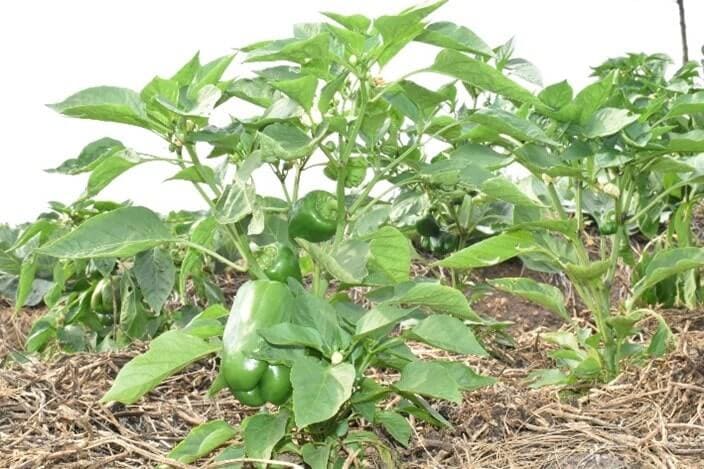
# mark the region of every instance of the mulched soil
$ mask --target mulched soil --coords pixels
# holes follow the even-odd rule
[[[416,422],[411,449],[398,448],[401,467],[418,468],[660,468],[702,468],[704,459],[704,311],[662,310],[677,337],[676,351],[641,368],[628,369],[612,383],[577,397],[560,395],[555,388],[529,389],[524,382],[529,371],[551,365],[539,334],[560,326],[551,314],[509,296],[491,294],[474,306],[477,310],[501,319],[516,320],[516,348],[502,350],[504,358],[470,358],[465,361],[480,372],[499,378],[497,385],[467,394],[461,405],[437,403],[435,407],[453,423],[454,429],[441,431]],[[205,360],[172,377],[133,406],[98,404],[122,365],[147,347],[140,343],[118,353],[59,355],[49,361],[34,361],[20,365],[2,358],[8,351],[20,349],[25,335],[42,310],[32,310],[14,315],[10,309],[0,306],[0,413],[0,468],[45,468],[152,467],[161,463],[176,467],[218,467],[209,459],[192,466],[168,461],[164,455],[195,426],[211,419],[224,419],[234,425],[253,411],[243,408],[225,391],[210,399],[205,392],[216,375],[217,366],[214,359]],[[438,352],[419,345],[414,347],[418,354],[438,356]],[[520,275],[510,264],[496,275]],[[356,462],[375,468],[373,460]],[[559,279],[544,278],[540,280],[558,283]]]

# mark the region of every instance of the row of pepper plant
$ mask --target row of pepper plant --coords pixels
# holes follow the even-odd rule
[[[406,447],[413,433],[409,418],[448,428],[451,424],[427,399],[460,402],[464,393],[495,382],[459,361],[420,358],[408,344],[416,341],[459,355],[488,356],[486,337],[504,333],[505,324],[475,313],[465,294],[483,291],[471,282],[470,271],[519,257],[528,269],[565,275],[594,319],[585,323],[572,318],[561,290],[527,277],[490,280],[491,287],[528,298],[565,319],[566,328],[545,335],[557,368],[533,373],[534,385],[597,383],[616,377],[624,364],[663,354],[672,338],[668,326],[647,304],[658,301],[664,282],[676,282],[677,301],[696,302],[699,288],[697,269],[704,261],[687,224],[698,197],[701,174],[698,154],[704,150],[704,92],[697,90],[697,67],[689,64],[667,77],[664,57],[637,55],[608,62],[595,69],[596,81],[577,93],[564,81],[541,89],[536,69],[524,59],[514,58],[511,42],[493,49],[463,25],[426,20],[444,1],[374,19],[325,13],[330,22],[296,26],[291,38],[261,42],[239,49],[254,72],[233,79],[223,78],[233,61],[231,54],[201,65],[198,54],[169,78],[156,77],[139,92],[107,85],[83,90],[50,107],[64,115],[138,126],[165,140],[170,155],[144,154],[108,137],[94,142],[54,171],[66,174],[88,173],[88,184],[79,205],[97,210],[85,219],[40,219],[9,242],[0,260],[13,263],[18,306],[26,302],[45,264],[53,270],[51,310],[32,330],[33,350],[39,350],[53,337],[66,344],[89,331],[93,348],[153,337],[149,350],[123,367],[103,402],[135,403],[167,377],[210,355],[220,356],[220,372],[209,393],[228,388],[241,403],[262,409],[235,428],[220,420],[200,425],[169,456],[187,463],[225,446],[215,459],[264,463],[288,453],[314,468],[336,467],[371,449],[387,465],[395,458],[386,436]],[[190,182],[205,206],[204,212],[160,217],[149,209],[126,203],[108,207],[92,201],[114,178],[152,161],[174,166],[173,179]],[[432,63],[386,82],[383,68],[413,41],[440,49]],[[229,305],[212,278],[222,268],[250,276]],[[630,295],[623,304],[612,301],[616,271],[625,264],[635,272]],[[268,168],[281,183],[281,198],[258,196],[253,176]],[[252,118],[233,117],[226,126],[214,126],[215,117],[243,101],[259,109]],[[412,261],[429,263],[439,278],[413,278]],[[316,186],[321,174],[334,182],[334,192],[302,189]],[[638,326],[648,319],[658,324],[645,344]],[[633,249],[633,234],[652,239],[644,251]],[[510,167],[521,167],[529,175],[519,181],[506,175]],[[183,305],[173,314],[163,306],[174,295]],[[424,86],[426,75],[445,79],[441,86]],[[413,242],[420,251],[431,251],[439,260],[418,257]],[[676,221],[663,233],[661,223],[669,217]]]

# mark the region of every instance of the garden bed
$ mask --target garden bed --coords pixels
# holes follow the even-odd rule
[[[704,457],[704,316],[702,312],[664,311],[678,339],[676,351],[641,368],[628,369],[613,382],[575,398],[560,396],[555,388],[529,389],[523,382],[529,370],[549,365],[543,346],[537,347],[541,327],[519,334],[517,348],[508,351],[512,364],[493,359],[470,359],[468,363],[500,379],[495,386],[466,394],[462,405],[439,404],[438,410],[454,424],[454,429],[442,431],[416,423],[411,449],[400,449],[403,467],[547,467],[554,468],[698,467]],[[172,377],[134,405],[99,405],[98,400],[107,391],[119,369],[146,346],[137,345],[118,353],[60,355],[50,361],[6,365],[0,372],[0,459],[2,467],[23,468],[56,467],[149,467],[164,462],[176,467],[216,467],[212,461],[202,460],[195,466],[167,462],[165,454],[195,426],[215,418],[237,423],[252,411],[241,406],[225,391],[210,399],[205,392],[217,373],[215,359],[205,360]],[[9,322],[9,309],[2,309],[2,324]],[[418,345],[415,351],[420,355],[435,353]]]

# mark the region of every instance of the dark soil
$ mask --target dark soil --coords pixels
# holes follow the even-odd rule
[[[472,305],[473,309],[482,314],[497,320],[515,322],[510,331],[515,334],[540,328],[554,329],[559,327],[564,322],[553,313],[538,305],[522,298],[499,291],[494,290]],[[477,277],[476,282],[482,282],[487,279],[510,277],[530,277],[538,281],[546,283],[554,283],[556,277],[531,271],[524,269],[520,261],[511,261],[481,270]]]

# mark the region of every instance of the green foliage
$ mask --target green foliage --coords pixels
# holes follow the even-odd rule
[[[227,78],[231,54],[202,65],[198,53],[170,78],[155,77],[140,92],[112,86],[87,88],[50,107],[67,116],[133,125],[162,136],[171,153],[165,156],[142,154],[107,136],[94,142],[50,172],[87,175],[87,189],[74,205],[53,204],[51,213],[16,231],[0,226],[0,294],[14,299],[18,308],[44,301],[50,310],[34,324],[26,345],[28,351],[49,351],[53,343],[68,351],[114,349],[137,339],[154,338],[148,351],[124,366],[103,401],[136,402],[168,376],[205,357],[220,354],[223,371],[210,392],[230,387],[243,404],[258,406],[268,401],[279,405],[246,418],[237,430],[218,420],[197,427],[169,456],[190,464],[239,435],[242,439],[215,458],[274,458],[289,452],[316,469],[343,466],[344,454],[372,447],[385,465],[395,464],[387,443],[366,427],[385,433],[402,446],[409,445],[412,434],[409,417],[437,426],[450,426],[426,399],[460,402],[464,393],[495,382],[457,361],[420,359],[407,344],[414,341],[458,355],[488,356],[486,337],[494,335],[499,346],[509,340],[505,324],[477,315],[468,301],[487,289],[474,283],[470,272],[518,257],[528,269],[563,274],[592,315],[593,328],[574,324],[563,293],[554,286],[525,277],[492,279],[489,286],[537,303],[566,321],[564,329],[542,335],[558,368],[534,372],[532,384],[568,386],[609,381],[627,364],[666,353],[673,337],[663,318],[643,306],[654,303],[695,305],[701,297],[698,273],[704,259],[690,232],[693,205],[701,196],[704,141],[704,92],[697,87],[697,68],[690,64],[670,75],[665,56],[636,54],[607,61],[594,69],[595,81],[576,93],[566,81],[543,87],[539,71],[528,60],[515,56],[512,41],[493,49],[467,27],[427,19],[444,1],[376,18],[324,13],[333,22],[297,25],[291,37],[259,42],[240,49],[254,78]],[[156,161],[174,166],[169,179],[188,182],[203,200],[205,211],[161,217],[147,208],[92,200],[120,175]],[[439,48],[434,61],[387,83],[384,67],[414,41]],[[245,272],[253,279],[242,288],[230,312],[213,276],[224,270]],[[223,127],[210,123],[229,100],[245,100],[259,110],[246,119],[234,115]],[[614,279],[620,266],[634,268],[630,295],[623,304],[612,304]],[[281,185],[281,199],[258,195],[253,173],[269,169]],[[335,190],[302,193],[312,169],[323,167]],[[412,261],[428,265],[437,279],[414,279]],[[446,78],[440,86],[426,87],[416,75],[428,72]],[[652,241],[641,255],[628,242],[636,232]],[[279,380],[287,391],[275,397],[264,390],[266,380]],[[265,298],[249,298],[251,285],[273,285]],[[648,344],[641,343],[643,321],[658,323]],[[503,170],[510,165],[522,166],[527,176],[513,179]],[[392,371],[397,378],[378,382],[372,369]],[[412,244],[438,259],[419,258]],[[597,250],[587,242],[598,226]]]

